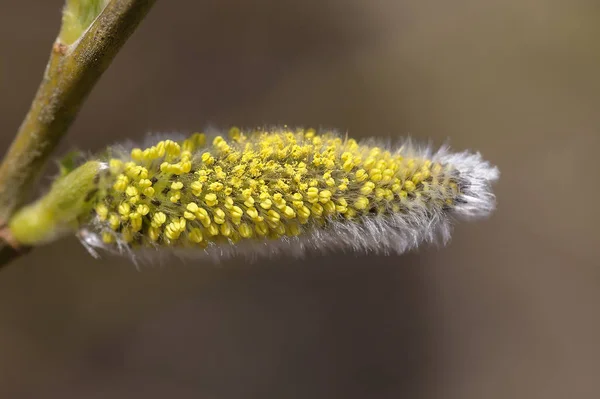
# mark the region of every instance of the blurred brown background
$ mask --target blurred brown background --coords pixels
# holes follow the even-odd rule
[[[219,265],[173,262],[165,267],[145,267],[139,271],[124,259],[92,260],[74,238],[39,249],[0,272],[0,397],[5,398],[562,398],[600,398],[600,257],[597,227],[600,221],[596,152],[600,144],[600,3],[596,0],[370,0],[253,0],[173,1],[160,0],[92,93],[61,149],[97,150],[125,137],[140,138],[148,131],[194,131],[205,127],[280,123],[338,127],[357,137],[410,135],[439,145],[449,138],[454,148],[479,150],[503,171],[497,190],[499,209],[490,220],[457,226],[452,243],[444,249],[428,248],[400,257],[337,256],[271,260],[253,266],[232,260]],[[39,82],[58,25],[62,0],[0,0],[0,143],[5,150],[24,115]]]

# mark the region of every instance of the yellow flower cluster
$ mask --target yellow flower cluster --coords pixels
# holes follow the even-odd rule
[[[127,157],[116,157],[109,160],[106,180],[111,184],[97,192],[95,208],[95,222],[105,243],[121,242],[136,246],[161,245],[191,247],[224,242],[233,243],[245,239],[273,239],[297,236],[314,228],[324,229],[333,220],[361,223],[367,217],[383,217],[410,212],[417,207],[422,211],[437,212],[452,206],[461,194],[456,172],[450,167],[400,150],[393,152],[377,146],[364,145],[332,133],[317,134],[313,129],[298,129],[257,130],[245,133],[237,128],[231,128],[228,139],[217,135],[207,144],[205,135],[197,133],[181,142],[165,140],[145,149],[134,148]]]

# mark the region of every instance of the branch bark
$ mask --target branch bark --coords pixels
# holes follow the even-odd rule
[[[4,226],[16,209],[21,206],[37,181],[42,170],[48,159],[74,120],[81,106],[99,79],[127,40],[157,0],[111,0],[82,36],[72,44],[68,45],[56,39],[42,81],[28,112],[0,167],[0,226]],[[0,250],[0,265],[14,258],[15,249],[5,243],[10,243],[10,231],[3,229],[0,233],[4,238]],[[11,251],[12,256],[4,256],[5,251]]]

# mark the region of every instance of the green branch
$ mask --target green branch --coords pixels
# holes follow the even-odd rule
[[[83,102],[123,45],[146,15],[156,0],[67,0],[63,16],[63,22],[59,36],[54,44],[42,81],[30,108],[0,167],[0,225],[5,225],[17,208],[21,206],[34,186],[48,159],[74,120]],[[0,265],[13,258],[17,245],[6,228],[0,231]]]

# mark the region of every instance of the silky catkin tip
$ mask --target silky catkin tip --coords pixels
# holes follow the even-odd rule
[[[79,235],[92,254],[99,248],[130,255],[136,259],[168,252],[192,256],[208,256],[218,260],[236,254],[253,256],[281,254],[299,256],[309,251],[351,250],[356,252],[401,253],[427,242],[447,242],[454,219],[488,216],[496,205],[490,184],[500,176],[497,168],[484,161],[478,153],[453,153],[444,148],[434,153],[405,142],[394,148],[379,145],[373,140],[359,142],[332,132],[282,128],[248,131],[232,128],[227,134],[209,137],[198,132],[182,140],[161,140],[146,148],[110,148],[106,159],[99,159],[106,167],[99,171],[91,194],[93,210],[80,220]]]

